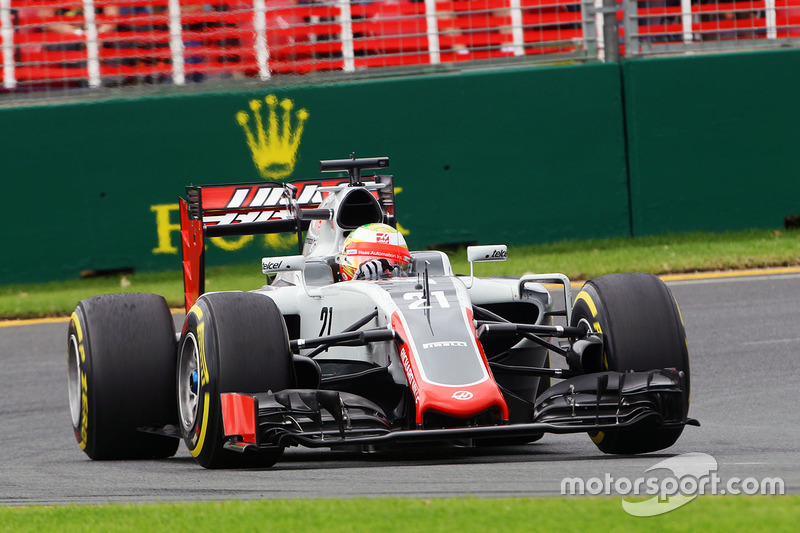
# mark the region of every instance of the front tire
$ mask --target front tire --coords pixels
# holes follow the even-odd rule
[[[683,322],[677,304],[668,287],[657,276],[641,273],[626,273],[604,276],[588,281],[577,296],[573,308],[571,325],[575,326],[583,320],[596,332],[602,332],[605,352],[599,367],[588,371],[612,370],[617,372],[646,371],[669,368],[684,372],[687,402],[685,408],[687,412],[690,386],[689,354]],[[612,454],[636,454],[660,450],[675,444],[684,428],[664,428],[651,421],[628,429],[590,433],[590,437],[602,452]]]
[[[290,387],[293,382],[292,361],[285,321],[275,303],[268,297],[254,293],[240,292],[204,294],[187,313],[178,350],[177,381],[179,424],[185,444],[197,462],[205,468],[270,467],[281,457],[283,447],[250,455],[224,449],[225,442],[221,409],[220,394],[231,392],[245,393],[276,392]]]
[[[127,459],[162,458],[175,455],[180,439],[142,432],[138,428],[145,426],[161,426],[177,423],[177,414],[174,388],[176,340],[171,314],[163,297],[154,294],[125,293],[98,296],[82,300],[71,315],[68,331],[68,380],[69,402],[74,432],[80,448],[92,459]]]

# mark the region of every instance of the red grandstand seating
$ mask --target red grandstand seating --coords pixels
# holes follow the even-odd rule
[[[168,77],[172,70],[168,6],[167,0],[96,0],[97,15],[99,71],[102,78],[149,77]],[[181,1],[181,21],[186,75],[199,74],[212,75],[234,71],[249,75],[257,74],[252,1],[204,2]],[[274,73],[299,73],[342,69],[344,65],[341,37],[340,9],[338,5],[296,5],[294,0],[270,0],[267,4],[266,28],[270,70]],[[42,0],[35,9],[27,7],[30,3],[17,0],[11,4],[21,16],[18,43],[21,60],[16,77],[29,81],[42,80],[81,81],[87,78],[85,36],[56,33],[45,30],[52,24],[68,21],[83,27],[83,0]],[[406,0],[388,0],[365,5],[354,4],[351,8],[355,68],[422,64],[431,62],[425,3]],[[438,43],[441,61],[463,61],[513,55],[509,0],[458,0],[437,2]],[[581,38],[579,0],[522,0],[525,53],[532,54],[572,49],[572,40]],[[39,7],[60,11],[47,14],[38,13]]]
[[[180,24],[184,71],[187,77],[235,74],[258,76],[260,56],[272,74],[341,70],[349,63],[355,69],[426,64],[433,60],[431,43],[437,44],[440,62],[468,61],[526,54],[564,53],[585,45],[581,0],[520,0],[522,31],[514,33],[511,0],[437,0],[435,16],[428,18],[425,1],[395,0],[350,5],[352,42],[343,42],[342,12],[338,2],[298,5],[296,0],[266,0],[266,46],[259,57],[256,35],[257,18],[252,0],[206,1],[181,0]],[[16,23],[14,36],[17,61],[13,76],[23,84],[44,83],[51,85],[86,84],[91,73],[82,0],[10,0]],[[95,0],[95,22],[98,30],[96,76],[103,80],[150,79],[165,81],[172,79],[174,55],[180,50],[171,40],[169,0]],[[765,0],[693,2],[691,30],[694,40],[766,38]],[[678,42],[685,38],[680,5],[650,5],[648,0],[638,2],[638,39],[653,42]],[[777,37],[800,37],[800,0],[776,0]],[[71,23],[77,31],[57,32],[54,27]],[[436,20],[436,30],[429,35],[428,20]]]
[[[715,41],[745,39],[764,39],[768,37],[766,2],[762,0],[721,1],[715,0],[693,1],[691,8],[691,24],[689,28],[683,28],[682,9],[680,5],[649,5],[649,0],[642,0],[637,11],[638,22],[638,39],[656,45],[668,43],[684,42],[684,32],[689,33],[691,41]],[[781,5],[792,1],[800,6],[800,0],[777,0],[777,37],[788,36],[785,29],[786,21],[781,19]]]
[[[270,58],[270,70],[275,73],[295,73],[304,74],[317,71],[342,70],[344,63],[342,57],[340,10],[339,5],[310,5],[292,6],[287,4],[278,9],[270,8],[269,16],[273,22],[268,22],[268,42]]]
[[[671,38],[682,38],[683,31],[683,27],[681,19],[682,13],[682,9],[680,5],[671,6],[661,5],[653,6],[644,1],[639,8],[637,14],[640,21],[638,32],[641,38],[661,38],[663,41]]]
[[[46,0],[37,3],[36,7],[31,7],[30,2],[11,1],[11,6],[15,13],[17,21],[17,30],[15,34],[15,50],[18,61],[14,76],[21,84],[44,81],[52,85],[63,85],[78,84],[87,77],[85,51],[79,50],[85,44],[85,37],[80,35],[47,31],[50,26],[56,24],[69,24],[82,25],[82,18],[74,12],[79,2],[55,2]],[[46,13],[52,9],[62,9],[72,11],[57,15]]]
[[[800,37],[800,0],[776,0],[776,18],[778,29],[778,37]]]
[[[692,23],[692,31],[701,36],[702,40],[716,40],[746,38],[754,38],[758,32],[764,37],[766,28],[765,5],[764,0],[750,0],[737,2],[716,2],[696,5],[692,5],[692,11],[701,21]]]
[[[355,62],[356,67],[398,66],[430,63],[428,32],[424,3],[391,0],[375,4],[353,6],[353,15],[354,50],[357,55]]]

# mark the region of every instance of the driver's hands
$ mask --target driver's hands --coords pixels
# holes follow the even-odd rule
[[[387,270],[388,264],[384,266],[381,260],[375,259],[362,263],[359,267],[355,279],[372,280],[377,280],[381,279],[383,273]]]
[[[384,259],[374,259],[365,262],[360,265],[356,273],[355,279],[364,280],[376,280],[393,277],[406,277],[409,275],[398,266],[392,267],[388,261]]]
[[[391,272],[391,277],[395,278],[400,277],[408,277],[408,275],[405,270],[398,266],[394,266],[394,267]]]

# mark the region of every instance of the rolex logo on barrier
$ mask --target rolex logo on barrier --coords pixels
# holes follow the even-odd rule
[[[279,102],[275,95],[271,94],[263,98],[267,105],[267,123],[265,128],[262,112],[262,102],[258,99],[251,100],[249,106],[251,110],[255,131],[251,128],[249,112],[239,111],[236,116],[237,121],[244,131],[253,161],[263,179],[281,180],[292,174],[296,161],[296,156],[302,136],[304,124],[310,115],[306,109],[300,109],[295,113],[296,123],[292,128],[292,111],[294,104],[292,100],[286,98]],[[279,118],[278,105],[282,110]]]

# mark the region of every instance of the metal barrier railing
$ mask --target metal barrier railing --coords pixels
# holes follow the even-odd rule
[[[35,98],[77,93],[63,89],[141,88],[157,84],[181,86],[216,80],[278,80],[310,75],[326,75],[335,77],[385,75],[395,69],[410,71],[526,64],[533,62],[615,60],[621,54],[628,56],[797,45],[800,37],[800,0],[553,0],[244,0],[199,2],[183,0],[0,0],[0,60],[2,67],[0,102],[13,102],[24,96]]]
[[[800,41],[800,0],[746,0],[736,1],[698,0],[623,0],[625,47],[625,56],[712,51],[729,51],[755,48],[797,46]]]
[[[377,2],[293,0],[261,0],[196,2],[173,0],[112,1],[108,0],[0,0],[0,42],[3,72],[2,86],[7,93],[47,92],[66,87],[93,88],[161,83],[183,85],[215,78],[251,78],[265,80],[281,76],[333,72],[344,75],[394,67],[419,68],[448,64],[465,65],[509,60],[526,61],[562,59],[591,60],[597,56],[596,38],[592,5],[585,0],[386,0]]]

